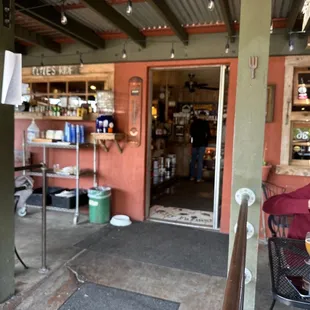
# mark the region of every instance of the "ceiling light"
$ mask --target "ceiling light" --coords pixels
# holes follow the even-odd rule
[[[215,6],[214,1],[215,0],[208,0],[208,9],[211,11],[213,11]]]
[[[289,41],[289,50],[291,53],[294,49],[294,43],[291,35],[290,34]]]
[[[133,11],[132,2],[132,0],[128,0],[127,4],[126,13],[127,15],[131,15]]]
[[[68,20],[67,19],[67,18],[64,12],[62,10],[61,15],[61,24],[63,25],[67,25]]]
[[[96,86],[94,85],[90,85],[90,89],[92,90],[96,90]]]
[[[225,46],[225,53],[228,54],[229,52],[230,47],[229,43],[229,39],[228,37],[227,42]]]
[[[41,54],[41,66],[44,66],[44,54]]]
[[[127,58],[127,53],[125,48],[124,46],[122,53],[122,58],[125,59]]]
[[[273,27],[274,29],[273,25],[273,21],[271,21],[270,30],[270,34],[274,33],[273,32]]]
[[[84,65],[83,58],[82,57],[82,53],[79,53],[80,57],[80,67],[81,69]]]
[[[170,53],[170,58],[173,59],[175,58],[175,53],[173,44],[172,42],[172,47]]]

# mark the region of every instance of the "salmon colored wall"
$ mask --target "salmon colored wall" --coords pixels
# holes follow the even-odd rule
[[[229,232],[232,166],[232,155],[237,72],[237,59],[207,59],[201,60],[127,63],[115,64],[115,104],[117,125],[120,131],[127,132],[128,92],[128,80],[133,76],[138,76],[143,79],[142,136],[142,142],[140,147],[136,148],[126,145],[123,154],[119,153],[114,145],[109,153],[105,153],[102,149],[98,158],[99,172],[99,184],[113,187],[113,213],[122,213],[127,214],[135,220],[144,220],[145,214],[145,196],[146,137],[148,72],[151,67],[186,66],[224,64],[230,65],[230,75],[229,79],[225,150],[223,184],[221,219],[221,231],[225,233]],[[280,160],[280,147],[283,101],[284,75],[284,57],[271,57],[269,66],[268,84],[276,84],[274,123],[266,123],[265,132],[266,149],[265,159],[274,165],[278,164]],[[73,150],[50,150],[49,154],[51,163],[58,163],[62,166],[67,165],[74,165],[75,159]],[[291,190],[306,184],[308,179],[303,177],[277,176],[273,174],[271,178],[271,182],[287,187]],[[26,129],[31,121],[17,120],[15,128],[15,143],[16,149],[21,149],[22,130]],[[91,150],[82,150],[81,157],[81,168],[92,167],[92,161],[93,155]],[[38,126],[42,129],[60,129],[64,128],[64,122],[49,122],[37,121]],[[50,179],[48,184],[74,188],[75,184],[73,180],[56,180]],[[92,186],[92,178],[81,180],[81,187],[87,188]],[[90,122],[84,122],[88,132],[94,131],[94,124]],[[41,155],[40,150],[36,150],[35,156],[38,161]]]
[[[100,175],[99,180],[99,185],[107,185],[113,187],[113,196],[112,201],[113,209],[113,213],[122,213],[127,214],[135,220],[143,220],[145,213],[145,176],[146,154],[146,135],[147,101],[148,73],[150,67],[173,66],[186,66],[224,64],[230,65],[231,72],[229,93],[228,106],[228,115],[227,119],[228,123],[233,124],[236,78],[237,63],[236,59],[207,59],[201,60],[129,63],[115,64],[115,102],[117,127],[122,131],[127,131],[128,93],[128,80],[133,76],[138,76],[142,78],[144,82],[143,87],[142,128],[142,141],[141,146],[137,148],[131,147],[126,145],[123,154],[119,154],[115,146],[112,147],[109,153],[105,153],[101,149],[98,161]],[[50,150],[49,153],[50,166],[57,162],[60,166],[71,165],[75,165],[74,150]],[[15,149],[21,149],[22,130],[26,130],[31,121],[17,120],[15,127]],[[61,121],[48,122],[44,121],[36,121],[41,130],[52,129],[63,129],[65,123]],[[81,150],[81,168],[91,168],[93,155],[91,150]],[[69,180],[49,179],[49,186],[57,185],[72,188],[76,186],[74,180]],[[224,188],[225,196],[230,197],[230,182],[231,172],[225,168],[224,171]],[[227,129],[227,134],[226,153],[231,152],[232,126],[228,124]],[[81,187],[87,188],[92,186],[92,179],[81,179]],[[94,124],[89,122],[83,122],[88,132],[94,131]],[[32,150],[35,154],[35,160],[40,160],[42,153],[40,150]],[[225,158],[225,166],[232,167],[229,163],[231,155]],[[226,214],[229,207],[229,202],[223,208],[223,213]]]

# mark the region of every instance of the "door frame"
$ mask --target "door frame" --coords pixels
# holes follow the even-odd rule
[[[218,106],[218,123],[217,128],[216,151],[219,145],[220,152],[216,152],[215,174],[214,181],[214,185],[217,184],[214,188],[213,217],[213,230],[219,230],[218,224],[219,220],[219,195],[221,176],[220,177],[221,163],[222,127],[223,123],[223,108],[224,104],[225,82],[225,71],[227,67],[227,64],[213,64],[211,65],[195,65],[173,66],[164,66],[148,67],[147,104],[146,109],[147,107],[146,138],[146,169],[145,179],[146,177],[145,186],[145,219],[149,218],[150,205],[151,199],[151,174],[152,152],[151,148],[152,126],[152,110],[153,88],[153,72],[156,71],[182,70],[193,69],[203,69],[219,67],[220,71],[219,89]],[[219,110],[221,113],[221,117],[219,117]],[[220,139],[217,138],[219,134]]]

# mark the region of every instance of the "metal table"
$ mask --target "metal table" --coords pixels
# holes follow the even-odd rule
[[[309,256],[305,248],[305,243],[303,240],[299,240],[283,238],[275,238],[277,237],[268,239],[269,260],[270,264],[273,297],[274,299],[270,309],[273,309],[275,302],[278,301],[288,306],[292,306],[303,309],[310,309],[310,298],[302,298],[294,289],[290,284],[286,276],[301,276],[310,281],[310,266],[303,262],[310,257]]]

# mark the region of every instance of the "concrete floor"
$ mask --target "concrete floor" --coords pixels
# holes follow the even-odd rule
[[[15,309],[22,310],[57,310],[71,294],[77,289],[81,283],[91,282],[181,303],[180,310],[220,310],[222,303],[226,280],[223,278],[145,263],[120,257],[110,256],[103,253],[97,253],[87,250],[82,250],[73,246],[75,244],[98,230],[101,226],[86,223],[78,226],[72,226],[72,214],[48,212],[48,265],[51,271],[46,275],[39,274],[38,269],[40,265],[40,213],[36,212],[24,218],[16,218],[16,245],[21,256],[31,268],[27,270],[23,269],[19,262],[16,262],[16,279],[17,295],[4,304],[0,305],[0,309],[7,310]],[[256,299],[256,310],[268,310],[271,304],[270,281],[267,250],[266,246],[259,246],[259,269]],[[289,309],[279,303],[274,310]]]

